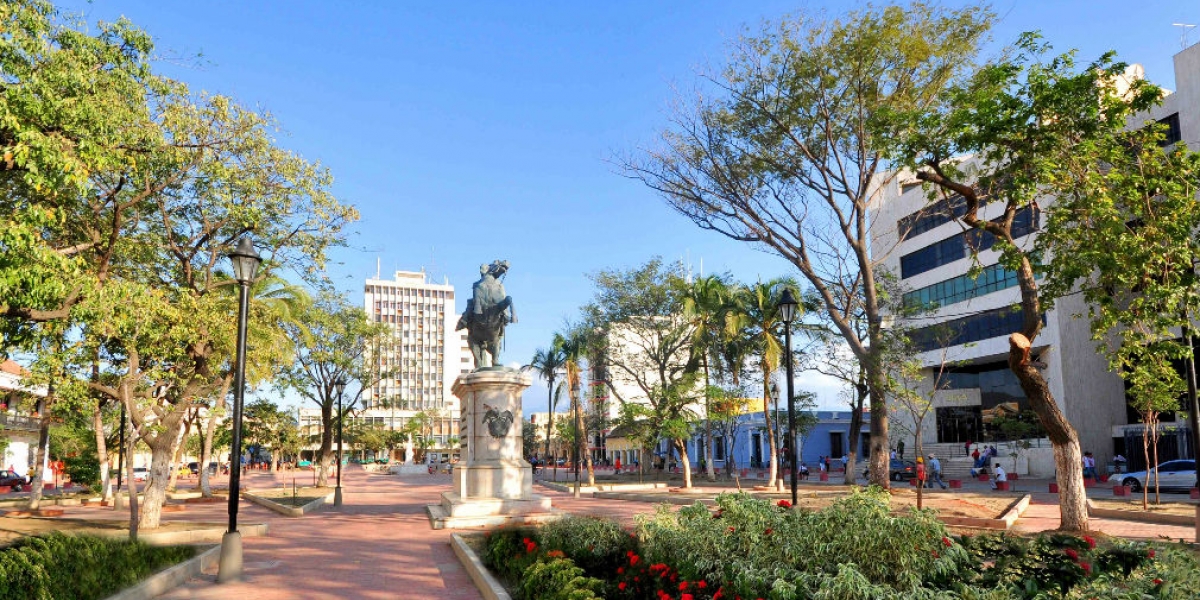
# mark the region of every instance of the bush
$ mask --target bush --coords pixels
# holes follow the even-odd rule
[[[626,557],[625,553],[632,549],[634,545],[630,535],[612,520],[586,516],[571,516],[546,524],[537,533],[545,550],[560,550],[587,574],[591,576],[606,577],[614,572]]]
[[[503,579],[512,584],[519,582],[524,572],[538,557],[538,537],[534,529],[513,527],[499,529],[486,535],[483,561],[486,566]]]
[[[569,558],[550,558],[546,560],[538,560],[527,568],[521,580],[519,592],[520,600],[600,600],[604,597],[600,595],[604,588],[604,582],[595,578],[585,577],[582,569],[578,567]]]
[[[100,469],[98,459],[94,452],[86,452],[82,455],[63,458],[64,473],[76,484],[93,488],[100,483]]]
[[[95,599],[104,598],[143,579],[154,572],[192,557],[197,549],[189,546],[155,547],[123,540],[113,540],[89,536],[70,536],[55,532],[46,536],[26,538],[7,548],[0,550],[0,600],[22,600]]]

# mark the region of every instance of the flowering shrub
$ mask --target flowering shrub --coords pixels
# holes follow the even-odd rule
[[[604,598],[615,600],[797,600],[813,598],[836,600],[1079,600],[1097,598],[1128,600],[1200,598],[1200,565],[1195,554],[1185,548],[1119,541],[1098,544],[1096,539],[1059,534],[1028,538],[999,534],[952,537],[930,511],[914,511],[898,517],[890,512],[888,495],[877,490],[857,493],[818,513],[736,494],[718,496],[716,512],[699,503],[674,513],[664,506],[652,515],[639,516],[636,532],[631,535],[609,520],[573,517],[537,530],[505,530],[490,535],[485,555],[488,565],[511,582],[523,600]]]

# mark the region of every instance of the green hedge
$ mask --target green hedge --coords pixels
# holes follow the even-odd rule
[[[27,538],[0,550],[0,600],[80,600],[101,599],[136,583],[155,572],[193,557],[197,548],[189,546],[155,547],[140,543],[80,535],[67,535],[55,532],[45,536]]]

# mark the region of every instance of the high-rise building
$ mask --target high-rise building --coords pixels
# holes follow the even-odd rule
[[[366,411],[361,416],[391,428],[400,429],[421,412],[430,418],[430,433],[436,442],[435,448],[446,448],[448,440],[458,436],[459,404],[451,391],[454,380],[461,374],[473,369],[473,361],[466,343],[466,332],[455,332],[458,314],[455,308],[455,293],[453,285],[432,283],[424,272],[397,271],[393,280],[375,278],[366,280],[364,290],[364,307],[371,321],[388,325],[392,331],[380,347],[368,350],[368,359],[376,371],[377,382],[364,394],[363,404]]]

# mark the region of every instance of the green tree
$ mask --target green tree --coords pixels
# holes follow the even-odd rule
[[[1129,148],[1122,143],[1128,118],[1157,101],[1159,91],[1141,81],[1122,85],[1126,66],[1109,54],[1092,63],[1078,67],[1072,54],[1047,58],[1048,48],[1033,34],[1024,35],[1013,52],[982,68],[969,80],[945,92],[946,103],[932,110],[897,111],[893,120],[902,131],[895,156],[916,171],[918,178],[932,185],[934,195],[961,195],[966,201],[961,223],[997,240],[993,248],[1000,251],[999,263],[1016,275],[1021,297],[1022,327],[1010,336],[1008,362],[1054,448],[1063,530],[1088,530],[1088,520],[1078,435],[1058,405],[1030,350],[1043,327],[1043,314],[1056,299],[1070,293],[1086,267],[1055,265],[1060,259],[1075,264],[1071,246],[1058,245],[1061,238],[1050,230],[1086,224],[1091,201],[1101,200],[1094,183],[1108,167],[1106,161]],[[1040,221],[1042,211],[1048,212],[1047,232],[1033,246],[1017,243],[1013,223],[1021,211],[1030,212]],[[990,220],[980,217],[980,208],[985,202],[1003,207],[1001,216]],[[1039,201],[1049,196],[1059,198],[1045,207]],[[1112,177],[1135,176],[1123,168]],[[1041,256],[1053,257],[1044,265]],[[972,155],[967,162],[956,157]]]
[[[358,404],[365,390],[370,389],[380,378],[390,375],[372,366],[367,359],[369,348],[375,347],[390,333],[385,325],[369,322],[363,310],[352,305],[344,298],[332,292],[322,292],[310,306],[305,307],[296,322],[284,326],[291,332],[297,346],[296,363],[282,370],[281,381],[303,397],[317,405],[321,411],[321,431],[319,455],[318,486],[327,486],[333,460],[333,443],[337,420],[342,418]],[[347,383],[347,393],[342,402],[342,412],[338,412],[338,393],[334,384],[339,380]]]
[[[740,38],[723,72],[704,81],[711,88],[674,115],[658,146],[624,162],[627,174],[662,194],[668,204],[700,227],[760,247],[783,258],[796,267],[820,299],[827,320],[866,371],[871,407],[871,483],[888,486],[888,425],[884,374],[876,353],[881,341],[883,312],[876,282],[877,268],[890,249],[877,247],[872,228],[873,182],[889,168],[882,143],[903,128],[881,118],[897,111],[909,111],[936,105],[945,86],[967,72],[994,18],[989,9],[973,6],[957,9],[917,2],[906,6],[871,7],[831,19],[804,16],[782,20],[759,35]],[[864,333],[852,323],[862,313],[868,325]]]
[[[281,409],[276,403],[261,397],[246,406],[243,418],[244,432],[247,442],[255,444],[271,451],[271,472],[276,472],[283,457],[291,452],[299,438],[298,423],[288,409]]]
[[[734,310],[734,299],[729,276],[710,275],[695,279],[689,287],[684,299],[684,308],[694,327],[695,335],[693,342],[702,354],[705,383],[705,415],[712,411],[709,391],[713,389],[711,362],[719,361],[721,345],[726,339],[727,322]],[[712,420],[706,418],[704,424],[704,448],[702,456],[705,463],[706,478],[710,481],[715,481],[715,470],[712,453]]]
[[[684,314],[683,307],[687,286],[681,265],[666,266],[657,257],[641,266],[627,270],[602,271],[592,277],[597,289],[593,301],[584,308],[586,330],[595,332],[594,355],[603,357],[604,367],[612,380],[630,385],[638,391],[638,398],[623,398],[612,381],[606,383],[621,404],[644,403],[649,409],[645,416],[651,429],[670,441],[679,453],[684,475],[684,487],[691,487],[691,468],[686,449],[691,425],[697,418],[695,407],[703,403],[703,385],[700,379],[702,352],[693,343],[695,328]]]
[[[550,449],[551,434],[560,391],[555,389],[555,384],[559,371],[563,369],[565,361],[561,346],[560,337],[556,335],[548,349],[537,349],[531,361],[530,366],[539,376],[547,381],[549,414],[546,426],[545,456],[551,456]]]

